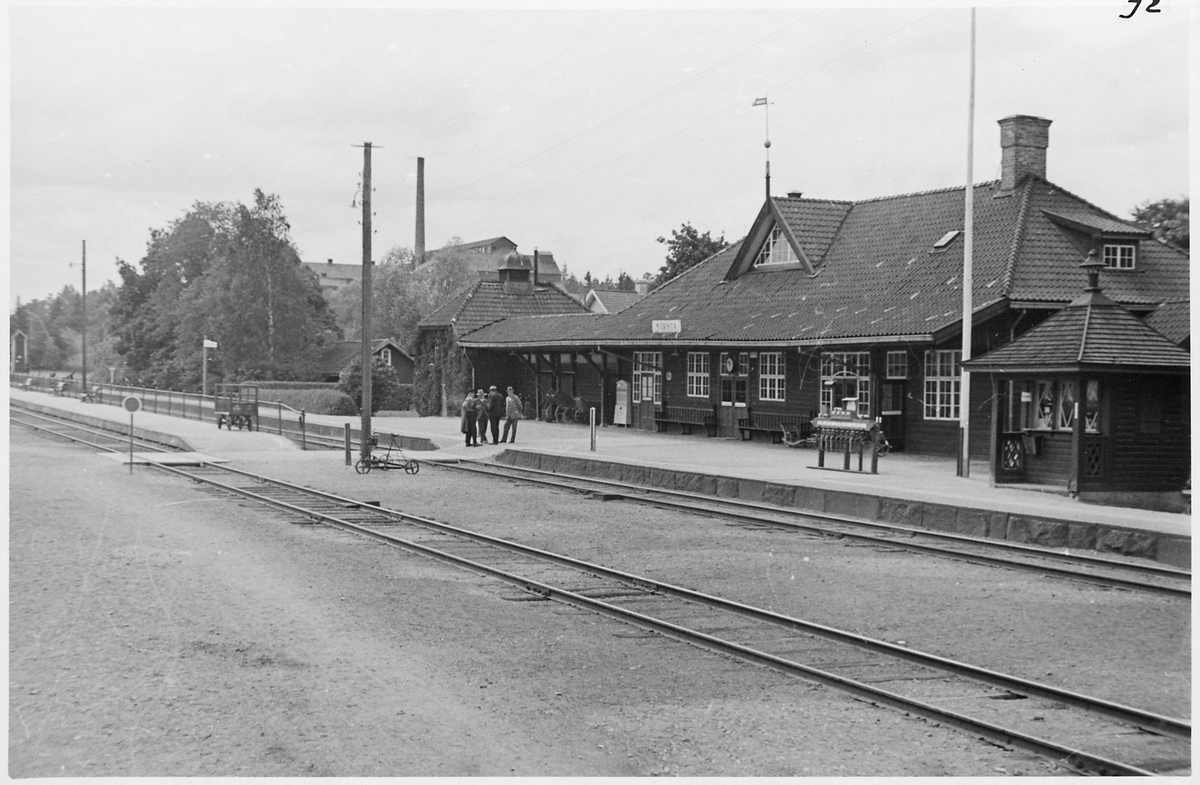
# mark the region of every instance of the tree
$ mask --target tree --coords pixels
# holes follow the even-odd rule
[[[307,377],[316,358],[315,349],[338,336],[315,276],[303,268],[289,236],[289,226],[278,198],[256,190],[253,207],[238,203],[198,204],[164,230],[154,230],[139,269],[118,259],[121,284],[111,311],[117,351],[137,380],[162,387],[198,387],[201,375],[203,338],[215,339],[222,345],[210,370],[217,377],[235,380],[272,378],[290,379]]]
[[[1189,207],[1190,198],[1185,197],[1179,200],[1165,199],[1154,202],[1147,202],[1133,209],[1132,214],[1134,222],[1153,231],[1155,237],[1179,247],[1186,251],[1190,250]]]
[[[668,249],[666,260],[654,282],[655,286],[661,285],[729,246],[723,235],[719,238],[713,238],[708,231],[701,234],[688,223],[684,223],[679,230],[672,230],[672,237],[669,241],[664,237],[657,238],[658,242],[667,245]]]

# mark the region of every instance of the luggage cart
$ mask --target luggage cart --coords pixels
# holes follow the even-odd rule
[[[367,458],[359,459],[355,465],[356,472],[360,474],[367,474],[373,469],[387,470],[401,469],[413,476],[419,472],[419,463],[414,459],[407,458],[398,442],[398,434],[386,434],[374,433],[371,438],[370,442],[373,448],[379,446],[379,439],[381,435],[390,437],[385,450],[382,456],[376,455],[373,450]]]

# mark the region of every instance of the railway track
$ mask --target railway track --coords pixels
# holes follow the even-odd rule
[[[186,467],[153,465],[157,468],[203,484],[214,492],[271,506],[293,522],[322,523],[504,581],[533,601],[553,600],[623,621],[651,635],[661,635],[788,674],[835,687],[869,703],[911,713],[1001,745],[1036,752],[1073,771],[1109,775],[1183,774],[1190,772],[1190,721],[1106,701],[914,650],[907,647],[756,608],[697,591],[503,540],[447,524],[227,467],[206,464]]]
[[[577,493],[599,495],[609,500],[620,499],[718,519],[753,528],[768,527],[910,550],[980,564],[1032,572],[1104,586],[1191,598],[1191,571],[1157,563],[1102,557],[1094,554],[1051,549],[1011,542],[798,510],[771,505],[685,492],[498,464],[462,463],[438,463],[438,467],[544,486]]]

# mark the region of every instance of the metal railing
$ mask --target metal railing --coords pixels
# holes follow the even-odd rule
[[[197,393],[117,384],[94,384],[85,396],[79,380],[25,374],[11,373],[9,386],[120,407],[125,398],[132,395],[141,399],[143,411],[190,419],[216,421],[214,396]],[[306,412],[277,401],[259,400],[256,428],[284,436],[299,438],[302,450],[307,448]]]

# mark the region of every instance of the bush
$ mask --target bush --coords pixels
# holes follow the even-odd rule
[[[293,408],[303,410],[308,413],[341,416],[352,416],[358,414],[358,408],[350,397],[337,389],[273,389],[260,392],[260,401],[277,401]]]
[[[372,414],[381,410],[406,410],[412,407],[412,385],[401,384],[396,370],[375,357],[371,372],[371,404]],[[342,372],[338,386],[354,403],[356,407],[361,408],[362,394],[362,372],[361,361],[355,361]]]

